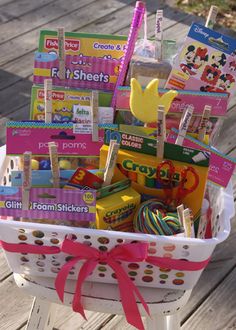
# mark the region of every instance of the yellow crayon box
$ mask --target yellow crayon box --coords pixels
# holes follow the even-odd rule
[[[96,205],[96,229],[104,229],[120,231],[133,232],[133,218],[136,210],[140,203],[140,194],[130,187],[126,189],[101,199],[97,200]]]
[[[132,181],[132,188],[141,194],[142,200],[154,198],[159,198],[162,200],[170,199],[173,205],[177,206],[182,203],[191,209],[193,216],[193,221],[197,220],[200,214],[208,174],[210,153],[203,155],[199,150],[188,148],[173,144],[165,143],[164,154],[164,160],[170,160],[174,170],[171,183],[169,179],[170,168],[167,164],[161,168],[159,179],[157,175],[158,166],[162,164],[162,159],[153,156],[120,149],[118,153],[117,162],[114,173],[113,182],[123,180],[126,176]],[[105,166],[109,146],[103,145],[100,151],[100,169]],[[187,168],[188,170],[184,178],[184,172]]]

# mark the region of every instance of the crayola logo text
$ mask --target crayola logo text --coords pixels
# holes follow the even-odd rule
[[[116,210],[108,211],[105,215],[105,217],[110,217],[114,215],[119,215],[119,214],[124,212],[130,209],[134,209],[135,208],[135,204],[134,203],[130,203],[132,204],[129,204],[123,207],[115,209]]]
[[[156,171],[157,171],[156,167],[153,167],[142,164],[138,164],[129,159],[128,160],[124,160],[122,163],[122,167],[126,170],[131,171],[138,173],[143,174],[149,178],[156,178]],[[162,179],[168,179],[169,175],[169,173],[168,169],[162,169],[160,175]],[[180,181],[180,173],[175,172],[173,177],[174,181]]]

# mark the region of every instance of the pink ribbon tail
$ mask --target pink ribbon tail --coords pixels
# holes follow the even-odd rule
[[[114,270],[117,277],[118,285],[119,287],[121,300],[124,312],[128,323],[129,323],[135,327],[140,330],[144,330],[144,327],[139,310],[136,302],[135,295],[136,294],[143,306],[149,316],[150,316],[149,310],[147,305],[140,293],[128,276],[119,263],[115,262],[109,258],[108,265]]]
[[[98,261],[92,260],[87,260],[82,266],[79,273],[78,278],[76,285],[75,295],[74,293],[72,308],[73,306],[73,311],[78,312],[83,316],[85,320],[87,320],[82,303],[81,302],[81,295],[82,295],[81,291],[82,285],[87,277],[91,274],[97,265]]]
[[[82,258],[78,257],[75,257],[67,262],[67,263],[63,265],[57,276],[55,280],[55,288],[59,297],[62,302],[64,302],[64,293],[66,281],[70,271],[75,264]]]
[[[187,271],[197,271],[205,268],[211,259],[209,258],[203,261],[197,262],[192,262],[194,261],[176,259],[159,257],[147,257],[146,260],[147,263],[163,268],[167,268],[171,269]]]

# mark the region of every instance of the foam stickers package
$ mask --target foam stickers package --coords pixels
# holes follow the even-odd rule
[[[68,156],[99,156],[100,149],[103,143],[104,133],[104,129],[100,128],[99,131],[99,142],[93,142],[91,134],[76,134],[74,131],[74,124],[70,123],[51,123],[47,124],[38,122],[7,122],[7,149],[6,151],[8,155],[22,155],[26,150],[30,150],[33,155],[48,155],[48,142],[55,142],[58,148],[58,152],[59,156],[67,155]],[[110,127],[118,127],[112,124]]]
[[[124,55],[124,51],[127,40],[127,36],[111,35],[106,35],[82,33],[72,32],[65,32],[65,54],[68,55],[91,56],[104,58],[111,59],[120,59]],[[40,30],[39,46],[38,50],[39,52],[54,53],[58,53],[58,42],[57,31],[49,30]]]
[[[57,54],[52,54],[36,52],[34,60],[33,82],[36,84],[43,84],[45,79],[52,79],[53,86],[60,86],[74,88],[99,90],[110,91],[114,90],[119,71],[120,61],[113,59],[106,59],[102,58],[71,55],[66,55],[65,60],[65,79],[59,79],[59,60]]]
[[[141,194],[142,200],[146,200],[155,197],[166,199],[165,190],[159,180],[157,180],[157,166],[163,161],[155,156],[147,155],[143,154],[141,158],[140,153],[121,149],[118,153],[117,161],[117,165],[114,172],[113,181],[114,182],[121,180],[127,177],[131,179],[132,187]],[[172,183],[174,187],[173,192],[173,198],[175,198],[181,181],[181,174],[184,168],[191,166],[197,174],[199,182],[196,188],[190,193],[185,196],[182,201],[192,210],[194,219],[195,220],[199,217],[205,190],[206,181],[208,176],[209,158],[206,157],[196,164],[193,161],[193,157],[199,154],[199,150],[194,149],[168,143],[165,143],[164,154],[164,159],[168,159],[172,161],[175,169],[174,178]],[[105,166],[108,150],[108,145],[103,145],[100,154],[100,166],[101,168]],[[162,179],[168,179],[168,169],[163,169],[161,176]],[[193,184],[193,177],[191,176],[187,178],[187,186]]]
[[[210,163],[209,167],[208,180],[213,183],[221,186],[226,188],[233,173],[235,168],[236,163],[236,159],[234,159],[228,156],[224,155],[220,152],[214,148],[205,144],[194,138],[188,135],[187,135],[183,142],[183,146],[200,149],[199,155],[194,158],[194,162],[196,162],[203,157],[208,157],[208,154],[205,154],[206,151],[210,153]],[[167,141],[174,144],[177,137],[178,131],[173,129],[167,137]]]
[[[29,210],[22,210],[22,188],[1,186],[0,189],[0,213],[4,216],[13,216],[34,219],[32,218],[41,219],[50,219],[78,221],[78,222],[83,221],[95,221],[96,192],[93,190],[79,191],[81,190],[75,191],[52,188],[30,188]]]
[[[193,23],[190,28],[189,32],[182,48],[175,59],[172,70],[168,79],[166,86],[169,89],[192,90],[208,92],[223,92],[232,96],[235,89],[236,73],[236,40],[230,37],[221,34],[197,23]]]
[[[61,87],[53,87],[52,94],[52,122],[64,122],[73,121],[73,115],[74,107],[79,105],[84,106],[90,106],[91,100],[91,91],[86,90],[77,90],[69,89]],[[33,85],[31,92],[31,103],[30,120],[45,121],[45,113],[44,94],[44,90],[42,86],[38,85]],[[102,107],[107,107],[110,105],[112,94],[108,92],[99,91],[99,105]]]

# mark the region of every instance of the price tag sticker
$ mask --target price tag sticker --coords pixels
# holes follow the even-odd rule
[[[73,124],[73,133],[76,134],[91,134],[92,132],[92,128],[91,124],[83,124],[75,123],[77,124]]]

